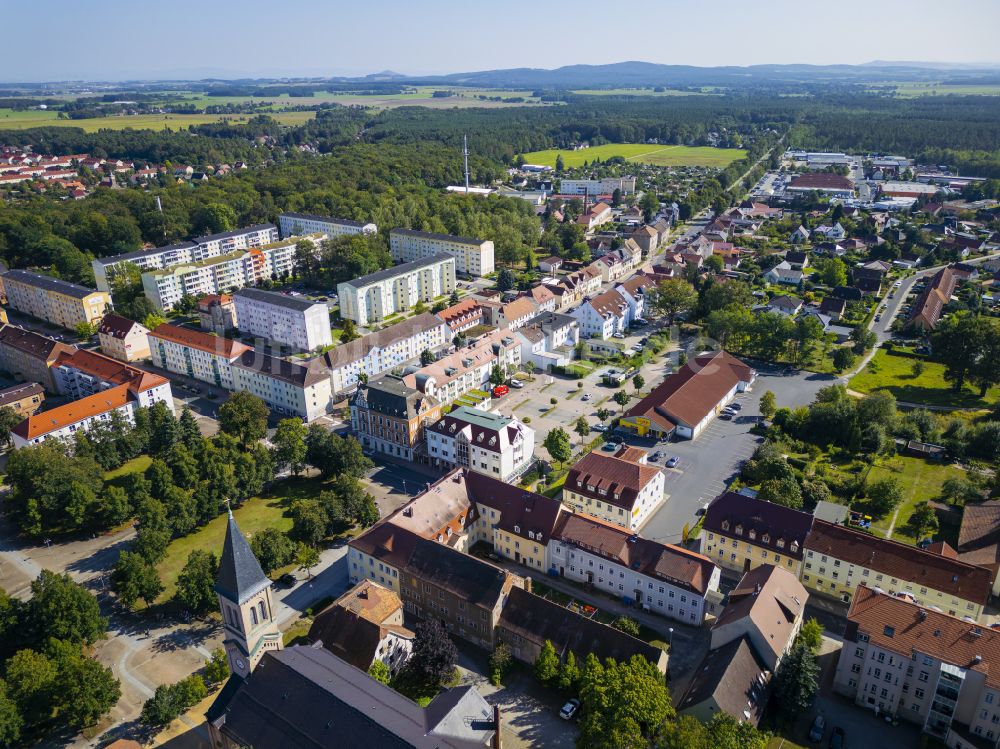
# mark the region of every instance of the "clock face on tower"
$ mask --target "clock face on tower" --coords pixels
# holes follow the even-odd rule
[[[245,662],[241,659],[236,659],[236,664],[237,668],[241,670],[245,667]]]

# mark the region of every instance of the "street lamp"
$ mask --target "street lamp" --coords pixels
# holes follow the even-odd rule
[[[672,639],[674,631],[674,627],[670,627],[668,631],[669,631],[669,643],[670,649],[672,652]]]

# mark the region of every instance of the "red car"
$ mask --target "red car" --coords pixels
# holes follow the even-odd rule
[[[510,392],[508,386],[504,385],[497,385],[493,390],[493,395],[496,397],[501,397],[506,395]]]

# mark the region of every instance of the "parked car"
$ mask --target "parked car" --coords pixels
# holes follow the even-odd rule
[[[510,387],[517,389],[522,389],[525,385],[520,381],[515,379],[511,379],[508,383]]]
[[[881,314],[876,314],[874,320],[875,322],[879,322],[881,319]]]
[[[612,334],[614,338],[621,339],[625,338],[624,334],[620,332],[616,332]]]
[[[584,394],[581,399],[583,401],[588,401],[592,398],[590,393],[584,393]]]
[[[672,468],[676,466],[679,462],[679,458],[677,456],[673,456],[667,460],[665,464],[667,468]]]
[[[719,414],[719,418],[723,420],[732,420],[733,416],[734,416],[733,412],[724,411]]]
[[[560,717],[565,720],[570,720],[575,716],[579,709],[581,704],[579,699],[573,698],[568,701],[560,710]]]
[[[278,578],[278,583],[287,587],[291,587],[295,585],[298,579],[291,573],[285,573]]]
[[[601,446],[602,451],[610,452],[614,452],[618,449],[618,445],[612,442],[608,442]]]
[[[656,452],[651,455],[649,459],[654,462],[659,460],[662,456],[661,452]]]
[[[811,742],[818,742],[822,740],[825,730],[826,721],[824,715],[817,715],[813,722],[809,732],[808,737]]]
[[[843,749],[845,737],[845,730],[838,726],[833,728],[829,744],[829,749]]]
[[[600,424],[596,424],[591,426],[591,430],[599,432],[603,432],[608,428],[604,425]]]
[[[742,410],[742,405],[738,403],[734,402],[734,403],[729,404],[729,408],[733,410],[738,412],[738,411]]]
[[[493,390],[493,395],[496,397],[503,397],[509,393],[509,388],[505,385],[497,385]]]

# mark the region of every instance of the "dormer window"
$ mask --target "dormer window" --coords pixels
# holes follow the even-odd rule
[[[790,546],[790,550],[794,553],[798,551],[799,545],[796,541],[793,541]]]
[[[756,538],[756,533],[753,529],[748,532],[748,536],[750,540],[755,540]]]
[[[735,528],[735,534],[739,536],[743,536],[743,529],[742,525],[737,525]]]
[[[776,542],[776,544],[777,548],[782,549],[784,548],[785,544],[785,542],[783,538],[778,538]]]
[[[721,525],[722,530],[724,531],[728,531],[730,526],[730,525],[728,521],[723,521]]]
[[[761,538],[762,542],[766,544],[770,543],[770,538],[769,534],[765,533],[766,534],[763,534]]]
[[[519,525],[515,525],[514,528],[514,532],[519,535],[520,531]]]

